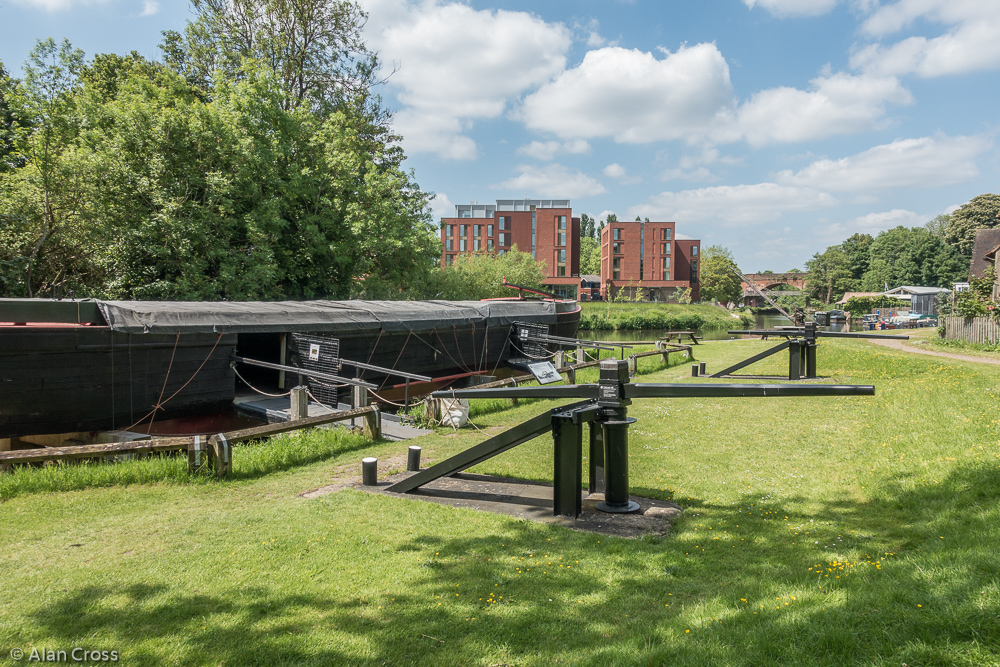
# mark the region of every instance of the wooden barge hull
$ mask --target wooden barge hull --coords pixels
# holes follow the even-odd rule
[[[239,383],[230,362],[233,355],[303,366],[292,346],[292,332],[315,334],[339,339],[342,358],[437,378],[492,373],[511,356],[523,356],[511,339],[513,321],[546,322],[552,335],[575,336],[581,311],[575,302],[546,303],[516,300],[498,304],[474,302],[306,302],[302,304],[215,304],[124,302],[58,302],[0,299],[0,333],[0,439],[40,434],[127,429],[156,409],[157,420],[230,409]],[[250,384],[275,389],[278,385],[278,372],[240,366],[236,369]],[[390,388],[402,380],[365,370],[359,375],[394,397]],[[35,309],[46,322],[23,322],[25,306]],[[286,390],[299,378],[286,378]]]

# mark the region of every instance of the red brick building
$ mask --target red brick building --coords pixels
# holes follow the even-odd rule
[[[460,254],[472,252],[486,252],[502,255],[516,245],[519,251],[528,253],[546,266],[546,285],[551,292],[574,298],[580,285],[579,270],[580,220],[573,217],[569,200],[523,200],[497,200],[495,204],[456,204],[456,217],[441,219],[442,266],[451,265]]]
[[[692,301],[699,299],[699,258],[700,240],[676,240],[675,222],[609,222],[601,231],[601,272],[602,294],[605,299],[623,289],[631,299],[640,288],[646,291],[646,299],[657,301],[671,300],[678,288],[690,288]]]

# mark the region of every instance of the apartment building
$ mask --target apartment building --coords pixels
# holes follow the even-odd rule
[[[580,284],[579,269],[580,221],[572,216],[572,209],[569,199],[498,199],[495,204],[480,204],[476,202],[456,205],[455,217],[441,219],[442,266],[450,266],[462,253],[483,252],[502,255],[516,246],[519,251],[529,253],[546,267],[545,286],[555,294],[575,298]]]
[[[633,298],[638,290],[643,289],[648,300],[661,301],[671,300],[679,288],[690,288],[693,302],[699,299],[699,256],[700,240],[676,239],[676,222],[635,222],[609,222],[601,232],[601,292],[604,299],[623,290],[629,298]]]

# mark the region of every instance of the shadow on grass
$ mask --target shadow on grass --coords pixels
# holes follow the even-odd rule
[[[86,637],[112,638],[126,648],[135,639],[151,639],[124,653],[126,664],[173,662],[251,665],[408,664],[749,665],[791,664],[994,665],[1000,652],[1000,580],[997,495],[1000,491],[1000,470],[983,466],[961,469],[939,483],[883,493],[871,501],[831,500],[809,516],[770,505],[768,499],[748,496],[736,507],[693,502],[673,537],[663,540],[626,540],[499,518],[485,534],[454,535],[467,515],[445,507],[399,513],[442,521],[442,531],[426,528],[403,538],[386,534],[384,548],[413,556],[421,564],[393,570],[376,595],[356,594],[331,571],[329,586],[313,586],[306,571],[297,590],[276,589],[262,572],[259,584],[221,596],[198,594],[195,585],[176,582],[126,586],[85,586],[39,604],[33,615],[36,630],[68,645]],[[358,494],[349,500],[375,514],[404,501]],[[333,513],[345,498],[320,501]]]

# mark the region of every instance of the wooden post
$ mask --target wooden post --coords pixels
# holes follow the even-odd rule
[[[586,363],[586,355],[584,347],[577,347],[576,354],[577,363]]]
[[[628,356],[628,372],[630,376],[634,376],[637,372],[637,358],[633,355]]]
[[[232,460],[232,448],[225,435],[220,433],[209,437],[209,451],[215,471],[217,477],[224,478],[231,472]]]
[[[5,439],[0,439],[0,452],[5,451],[10,451],[11,447],[11,439],[7,438]],[[0,463],[0,474],[10,471],[12,466],[10,464]]]
[[[562,369],[565,364],[565,356],[564,351],[560,349],[561,350],[556,351],[553,358],[554,366],[557,370]]]
[[[308,417],[308,402],[307,387],[300,385],[292,389],[290,395],[290,401],[289,420],[294,421],[304,419]]]
[[[364,433],[365,437],[371,440],[377,440],[381,439],[381,413],[376,405],[371,405],[371,411],[364,415]]]
[[[571,366],[567,366],[565,370],[568,384],[576,385],[576,369]]]
[[[369,405],[368,394],[367,388],[359,386],[354,386],[352,389],[352,408],[359,408]]]
[[[195,473],[204,465],[208,458],[207,447],[207,443],[202,436],[197,435],[193,437],[193,442],[188,449],[188,456],[189,474]]]

